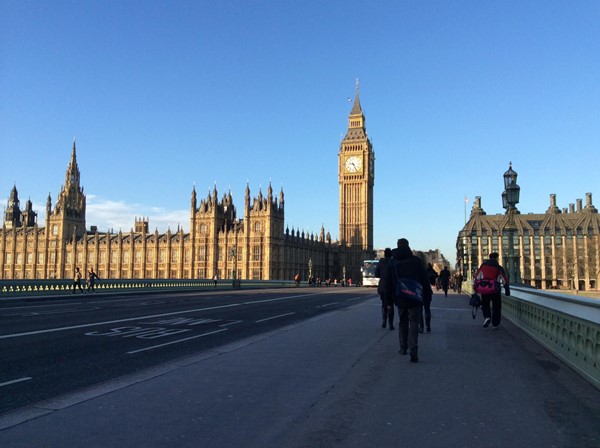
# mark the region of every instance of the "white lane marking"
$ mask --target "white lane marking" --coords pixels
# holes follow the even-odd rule
[[[219,325],[219,327],[225,327],[242,323],[244,322],[241,320],[237,320],[235,321],[229,322]]]
[[[1,387],[17,383],[30,380],[33,379],[30,377],[25,377],[18,379],[2,383],[0,383],[0,387]]]
[[[333,303],[329,303],[317,306],[321,308],[330,306],[335,305],[341,303],[339,302],[331,302]]]
[[[349,301],[365,299],[365,296],[357,296],[357,297],[346,299]],[[373,296],[367,297],[367,299],[379,298],[378,294]]]
[[[4,335],[0,336],[0,339],[6,339],[33,335],[64,331],[101,325],[125,322],[160,317],[204,311],[225,308],[233,307],[250,304],[263,303],[301,297],[314,296],[314,294],[304,294],[300,295],[293,295],[263,300],[251,301],[219,306],[196,309],[191,310],[168,313],[145,316],[109,321],[99,322],[63,327],[13,334]]]
[[[312,296],[316,296],[313,294],[304,294],[302,295],[296,295],[281,297],[276,298],[259,300],[253,301],[244,302],[244,304],[250,304],[265,303],[273,301],[283,300],[293,298],[298,298]]]
[[[259,323],[270,320],[291,315],[296,314],[295,312],[292,312],[288,313],[275,316],[270,317],[263,319],[255,321],[255,323]]]
[[[40,334],[90,327],[109,324],[154,318],[202,311],[239,306],[241,304],[229,304],[231,305],[226,305],[196,309],[184,311],[145,316],[124,319],[91,323],[57,328],[14,334],[4,335],[0,336],[0,339],[5,339]]]
[[[225,331],[228,329],[222,329],[206,333],[174,341],[169,342],[154,346],[148,347],[141,349],[127,352],[127,354],[133,354],[162,347],[182,342],[218,333]]]

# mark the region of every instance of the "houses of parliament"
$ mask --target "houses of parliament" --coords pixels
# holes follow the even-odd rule
[[[292,279],[298,273],[302,279],[313,277],[359,280],[361,260],[373,258],[373,220],[374,152],[367,133],[357,85],[355,99],[349,116],[347,132],[338,150],[338,175],[340,192],[339,215],[339,241],[334,241],[322,226],[319,236],[284,228],[284,192],[274,193],[270,184],[264,196],[262,191],[252,198],[248,185],[245,192],[243,217],[239,218],[230,192],[219,199],[216,186],[205,198],[198,198],[194,187],[191,193],[190,208],[190,231],[149,232],[149,222],[146,218],[136,219],[130,232],[100,232],[96,226],[86,227],[86,197],[83,190],[74,142],[64,184],[54,204],[48,195],[44,225],[40,225],[29,199],[22,210],[16,184],[10,193],[0,234],[0,279],[57,279],[72,278],[76,266],[84,271],[92,267],[100,278],[120,279],[195,278],[224,278],[266,280]]]

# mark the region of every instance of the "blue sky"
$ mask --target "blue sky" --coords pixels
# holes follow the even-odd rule
[[[521,212],[544,213],[552,193],[561,209],[592,192],[596,207],[600,207],[600,2],[596,1],[263,1],[0,1],[0,198],[5,205],[15,183],[23,206],[30,197],[42,225],[48,192],[55,201],[65,176],[74,138],[88,210],[86,223],[104,230],[131,230],[135,217],[148,216],[151,229],[189,229],[190,197],[193,185],[202,199],[216,183],[219,197],[231,190],[240,219],[247,182],[254,197],[271,183],[275,191],[284,190],[287,227],[317,233],[323,225],[335,240],[339,235],[337,158],[358,80],[367,129],[375,150],[374,236],[377,249],[394,245],[397,237],[408,237],[414,249],[439,249],[454,262],[456,236],[464,224],[466,195],[468,216],[474,197],[480,195],[487,214],[501,213],[502,175],[512,160],[521,190]]]

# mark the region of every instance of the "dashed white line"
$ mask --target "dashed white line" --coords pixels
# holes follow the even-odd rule
[[[270,320],[291,315],[296,314],[295,312],[290,312],[292,313],[288,313],[274,316],[259,320],[255,321],[255,323],[259,323]]]
[[[341,303],[339,302],[331,302],[333,303],[329,303],[317,306],[323,308],[329,306],[335,305]]]
[[[229,322],[219,325],[219,327],[225,327],[242,323],[244,322],[241,320],[237,320],[235,321]]]
[[[27,381],[33,379],[30,377],[22,377],[24,378],[17,379],[10,381],[2,383],[0,383],[0,387],[6,386],[17,383]]]
[[[162,347],[178,343],[183,342],[201,337],[202,337],[225,331],[228,329],[222,329],[206,333],[186,338],[166,343],[137,350],[127,352],[127,354],[133,354]]]

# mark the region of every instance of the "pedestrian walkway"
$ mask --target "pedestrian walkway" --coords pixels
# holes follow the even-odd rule
[[[377,295],[363,303],[258,337],[205,353],[75,395],[38,405],[34,408],[0,418],[0,446],[5,447],[243,447],[486,447],[600,447],[600,392],[505,319],[499,330],[483,329],[481,313],[473,320],[466,295],[435,293],[432,305],[432,332],[419,335],[419,364],[410,363],[407,356],[398,355],[398,330],[381,329],[380,302]]]

